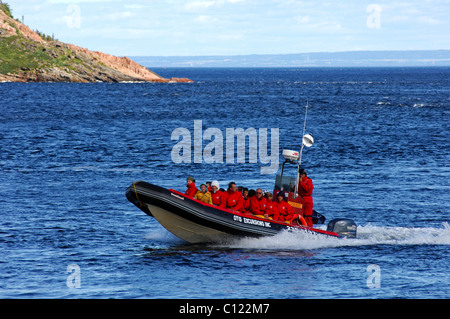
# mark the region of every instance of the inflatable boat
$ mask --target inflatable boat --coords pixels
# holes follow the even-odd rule
[[[319,236],[339,237],[356,237],[356,224],[351,219],[335,219],[329,222],[326,230],[305,226],[295,219],[290,223],[263,218],[259,216],[237,212],[197,200],[173,189],[168,189],[142,181],[136,181],[129,186],[126,191],[127,199],[148,215],[155,218],[163,227],[176,236],[190,243],[211,243],[224,242],[241,237],[250,237],[273,236],[283,231],[300,231],[315,234]],[[287,201],[293,208],[295,214],[302,215],[302,198],[297,193],[298,177],[283,176],[284,166],[287,162],[297,164],[297,172],[300,168],[299,153],[294,151],[283,151],[284,161],[281,168],[281,174],[276,176],[273,198],[280,190],[288,194]],[[315,223],[323,223],[325,218],[316,212]],[[303,145],[308,146],[312,145],[312,136],[309,142],[304,136]]]

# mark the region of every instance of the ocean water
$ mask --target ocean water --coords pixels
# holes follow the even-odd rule
[[[431,298],[446,299],[450,297],[449,253],[450,235],[450,147],[450,68],[348,68],[194,69],[155,69],[166,77],[190,77],[194,84],[97,83],[93,84],[44,83],[0,83],[0,298],[165,298],[246,298],[267,299],[350,298]],[[202,134],[210,127],[225,134],[227,128],[279,128],[279,165],[282,149],[298,149],[302,133],[306,102],[309,106],[306,128],[315,137],[315,144],[303,152],[302,162],[314,183],[314,208],[329,219],[341,217],[352,218],[358,226],[358,239],[333,239],[298,233],[282,233],[272,238],[242,239],[219,245],[191,245],[175,237],[125,199],[125,190],[136,179],[184,191],[186,176],[191,175],[200,183],[217,178],[223,187],[230,181],[251,188],[272,189],[276,174],[261,175],[262,162],[249,163],[248,149],[245,163],[195,163],[193,153],[191,163],[174,163],[171,153],[179,138],[171,139],[176,128],[186,128],[194,139],[194,120],[202,120]],[[292,168],[286,168],[285,174],[294,175]]]

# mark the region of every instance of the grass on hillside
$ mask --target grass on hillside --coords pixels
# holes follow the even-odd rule
[[[10,7],[8,3],[1,3],[0,6],[0,10],[4,11],[9,17],[13,18],[12,13],[12,9],[11,11]]]
[[[72,68],[71,63],[80,61],[69,61],[68,56],[73,52],[69,49],[57,48],[54,46],[45,46],[28,39],[21,35],[16,35],[9,37],[0,37],[0,74],[15,73],[20,70],[30,70],[40,68],[52,67],[52,66]],[[4,11],[9,17],[13,18],[11,10],[7,3],[0,3],[0,10]],[[41,32],[37,31],[39,35],[48,41],[55,41],[54,36],[47,36]]]
[[[2,74],[15,73],[20,70],[29,70],[41,68],[57,67],[73,69],[75,63],[80,63],[80,59],[72,59],[68,58],[74,53],[71,50],[66,48],[46,45],[37,43],[22,36],[12,36],[5,38],[0,38],[0,73]]]
[[[29,50],[28,42],[23,36],[12,36],[10,37],[0,39],[0,73],[5,74],[14,72],[20,69],[33,69],[50,62],[50,57],[41,50]]]

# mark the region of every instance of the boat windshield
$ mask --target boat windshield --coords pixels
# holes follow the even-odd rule
[[[275,190],[278,190],[286,192],[293,192],[295,191],[295,187],[296,177],[284,176],[277,175],[275,181]]]

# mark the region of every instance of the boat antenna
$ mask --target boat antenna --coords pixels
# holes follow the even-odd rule
[[[307,115],[307,114],[309,103],[308,99],[306,105],[305,110],[305,114],[304,123],[302,137],[304,136],[306,127]]]
[[[302,136],[302,143],[298,160],[297,161],[297,174],[295,186],[295,190],[293,196],[294,199],[298,196],[298,192],[299,174],[302,156],[302,153],[304,146],[310,147],[312,146],[314,142],[313,138],[311,134],[305,135],[307,117],[307,113],[309,104],[307,99],[307,103],[305,109],[305,116],[303,129]]]
[[[301,162],[302,155],[302,151],[304,146],[305,145],[303,141],[303,137],[305,136],[306,125],[307,119],[307,113],[309,104],[307,99],[307,101],[305,109],[305,113],[304,124],[302,134],[302,144],[300,152],[300,154],[298,162],[299,163],[298,166],[300,166]]]
[[[298,166],[299,168],[301,164],[303,148],[306,146],[306,147],[310,147],[313,145],[314,141],[314,140],[311,133],[309,134],[305,134],[306,129],[307,113],[309,105],[308,100],[305,109],[305,116],[303,129],[302,136],[302,142],[299,157],[297,161]]]

